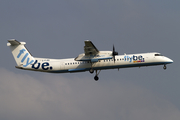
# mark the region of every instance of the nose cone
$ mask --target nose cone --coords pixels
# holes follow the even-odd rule
[[[168,61],[171,63],[173,63],[173,60],[171,59]]]
[[[173,60],[169,58],[166,58],[166,61],[168,64],[173,63]]]

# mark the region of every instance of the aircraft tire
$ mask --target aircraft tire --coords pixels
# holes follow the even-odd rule
[[[165,71],[167,68],[165,64],[163,68]]]
[[[97,77],[96,75],[94,78],[95,81],[98,81],[99,79],[98,75]]]
[[[89,71],[91,74],[94,73],[94,70],[91,68]]]

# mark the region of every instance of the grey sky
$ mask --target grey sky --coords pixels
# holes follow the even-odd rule
[[[156,0],[147,1],[137,0],[121,0],[64,0],[60,1],[54,0],[33,0],[29,1],[23,0],[18,0],[14,1],[8,0],[0,0],[0,35],[1,40],[0,49],[1,60],[0,65],[0,120],[7,120],[13,119],[18,120],[30,119],[46,120],[53,119],[84,120],[101,119],[105,120],[114,119],[120,119],[124,120],[131,119],[137,120],[142,119],[149,119],[179,120],[180,110],[180,86],[179,62],[180,29],[180,9],[179,7],[180,1]],[[168,65],[166,71],[162,70],[162,66],[137,68],[116,70],[109,70],[101,71],[99,82],[94,82],[93,77],[89,72],[85,72],[72,74],[52,74],[26,71],[15,69],[15,62],[9,49],[6,45],[7,40],[13,38],[22,41],[26,41],[27,47],[34,56],[54,58],[65,58],[74,57],[83,52],[84,40],[90,39],[99,50],[112,50],[113,43],[120,54],[129,53],[154,52],[159,52],[168,57],[174,60],[174,64]]]

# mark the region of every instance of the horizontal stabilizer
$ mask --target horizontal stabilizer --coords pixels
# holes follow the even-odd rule
[[[7,41],[10,43],[7,43],[7,47],[8,46],[12,45],[13,46],[22,44],[23,45],[27,44],[24,42],[20,42],[14,39],[11,39]]]

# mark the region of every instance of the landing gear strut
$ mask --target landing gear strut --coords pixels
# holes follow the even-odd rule
[[[97,81],[99,80],[99,77],[98,76],[101,70],[100,69],[98,73],[98,70],[94,70],[96,71],[96,76],[95,74],[94,80]],[[91,61],[91,69],[90,67],[89,71],[91,74],[94,73],[93,64]]]
[[[98,81],[99,79],[99,77],[98,76],[101,70],[100,69],[98,73],[98,70],[96,70],[96,74],[94,78],[95,81]]]
[[[94,70],[92,66],[93,64],[91,61],[91,69],[89,71],[91,74],[94,73]]]
[[[165,71],[167,68],[165,64],[163,68]]]

